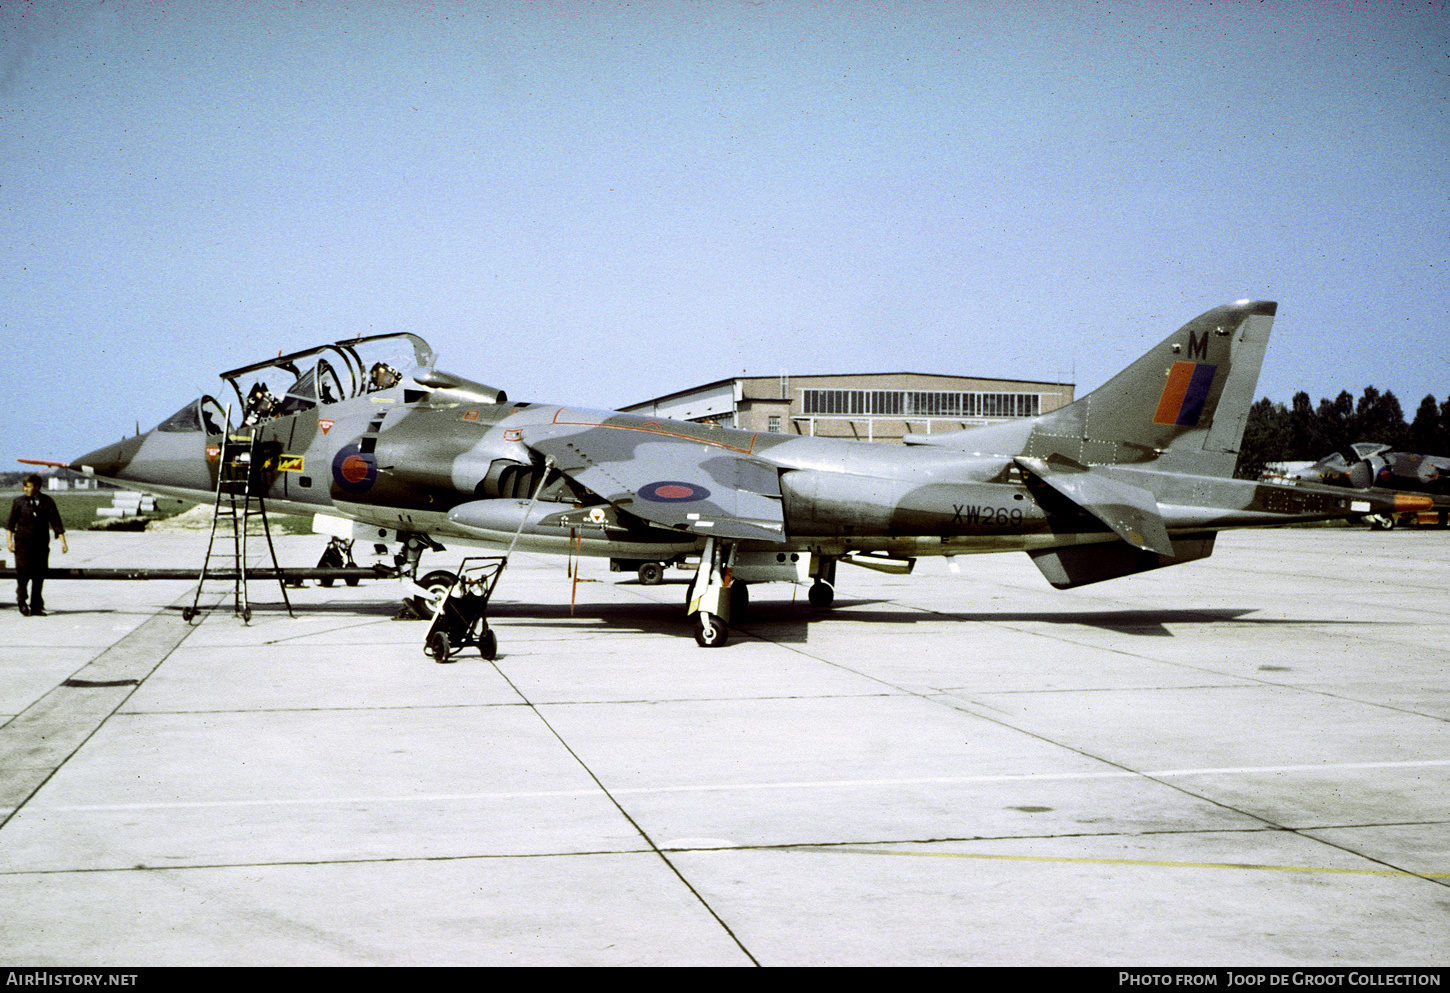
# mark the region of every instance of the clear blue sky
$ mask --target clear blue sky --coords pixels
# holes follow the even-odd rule
[[[219,370],[358,333],[413,331],[432,341],[442,367],[507,390],[512,398],[611,407],[730,375],[907,370],[1072,381],[1085,393],[1183,321],[1242,296],[1281,301],[1260,396],[1393,390],[1410,415],[1424,394],[1450,395],[1450,181],[1447,177],[1450,9],[1433,2],[730,2],[215,2],[0,0],[0,315],[8,354],[0,376],[0,467],[22,456],[67,459],[156,422],[202,391],[217,391]]]

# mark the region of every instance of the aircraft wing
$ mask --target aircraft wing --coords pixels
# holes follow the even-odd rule
[[[778,542],[784,540],[784,517],[777,468],[742,449],[697,436],[688,426],[631,418],[616,423],[607,418],[586,415],[524,429],[523,443],[554,461],[557,469],[618,507],[652,523],[702,535]]]
[[[1147,490],[1108,478],[1066,458],[1052,457],[1047,460],[1018,456],[1015,461],[1021,469],[1099,520],[1130,545],[1168,557],[1175,557],[1174,548],[1153,495]]]

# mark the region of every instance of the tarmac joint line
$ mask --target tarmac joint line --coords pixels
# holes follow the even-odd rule
[[[1210,869],[1226,869],[1321,874],[1411,877],[1425,879],[1450,879],[1450,872],[1421,873],[1405,870],[1276,865],[1267,864],[1060,856],[1014,855],[993,853],[930,852],[835,846],[827,848],[815,847],[800,847],[781,850],[809,852],[935,858],[1123,866]]]

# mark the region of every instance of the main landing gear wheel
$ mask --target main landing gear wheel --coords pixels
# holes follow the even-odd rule
[[[731,621],[738,623],[747,619],[749,611],[749,591],[746,583],[737,580],[732,583],[730,590],[730,611]]]
[[[811,606],[817,609],[825,610],[832,606],[834,598],[834,589],[825,582],[817,581],[809,588],[808,599]]]
[[[724,646],[728,638],[728,619],[732,614],[732,574],[735,550],[733,543],[721,545],[714,536],[706,538],[694,580],[690,583],[687,598],[687,609],[692,619],[695,638],[699,646],[708,648]]]
[[[644,562],[638,568],[637,573],[640,584],[649,586],[661,584],[664,577],[664,567],[658,562]]]
[[[695,615],[694,628],[695,639],[700,647],[722,647],[728,639],[728,626],[716,615],[701,611]]]

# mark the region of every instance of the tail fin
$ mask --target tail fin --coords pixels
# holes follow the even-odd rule
[[[1098,389],[1066,406],[1023,423],[1006,423],[930,438],[931,443],[966,449],[1022,455],[1043,460],[1061,456],[1083,465],[1157,463],[1154,468],[1227,478],[1232,476],[1277,306],[1270,301],[1241,301],[1212,309],[1184,325]]]

